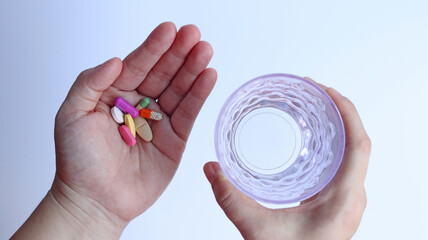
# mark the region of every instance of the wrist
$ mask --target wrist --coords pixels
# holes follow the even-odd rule
[[[68,225],[67,227],[70,231],[91,239],[119,239],[128,222],[122,219],[109,211],[96,201],[82,195],[71,188],[56,176],[51,188],[46,197],[49,202],[57,209]]]

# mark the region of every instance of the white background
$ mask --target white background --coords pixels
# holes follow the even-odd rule
[[[240,234],[228,220],[216,203],[202,170],[203,163],[216,159],[213,144],[214,123],[221,106],[229,94],[246,81],[262,74],[282,72],[311,77],[340,91],[354,101],[361,115],[373,143],[373,149],[366,182],[368,205],[362,222],[354,239],[427,239],[428,191],[427,125],[428,53],[428,1],[372,1],[368,0],[352,1],[121,1],[14,1],[0,2],[0,71],[1,75],[0,108],[0,239],[9,238],[29,215],[48,191],[55,172],[53,131],[55,114],[73,81],[80,71],[98,64],[114,56],[123,58],[143,41],[152,29],[161,22],[169,20],[180,26],[190,23],[198,24],[204,40],[211,42],[215,53],[211,66],[218,70],[218,83],[196,122],[180,167],[171,184],[153,207],[129,224],[121,239],[241,239]]]

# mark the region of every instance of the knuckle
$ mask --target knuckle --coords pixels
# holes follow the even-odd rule
[[[344,208],[341,214],[339,215],[341,216],[338,220],[342,223],[344,228],[356,230],[357,229],[359,225],[367,204],[367,198],[365,190],[364,189],[351,197],[347,203],[343,206]]]
[[[174,78],[173,77],[173,74],[167,69],[161,69],[157,68],[152,70],[154,71],[152,72],[159,81],[159,82],[163,82],[168,83],[170,79]]]
[[[331,95],[331,91],[333,91],[333,88],[332,87],[328,87],[325,89],[325,93],[326,92],[330,95]],[[311,79],[312,81],[312,78],[308,78]]]
[[[371,151],[372,143],[370,138],[367,135],[363,137],[357,142],[358,149],[365,153],[370,153]]]
[[[348,97],[342,96],[342,100],[343,102],[346,106],[354,111],[357,111],[356,108],[355,104],[351,101]]]
[[[186,90],[183,85],[177,84],[172,84],[171,87],[171,91],[177,96],[183,97],[185,95],[186,91]]]
[[[63,103],[58,110],[55,116],[55,121],[57,121],[61,120],[61,119],[64,114],[64,103]]]
[[[365,190],[363,189],[360,194],[359,197],[355,198],[354,202],[353,203],[353,207],[355,210],[355,215],[358,216],[362,216],[365,210],[367,203],[367,199]]]
[[[362,203],[362,211],[364,211],[366,209],[367,205],[367,194],[365,190],[363,190]]]
[[[229,212],[228,208],[229,209],[230,209],[232,205],[233,200],[232,199],[232,195],[229,193],[228,193],[224,195],[219,199],[217,200],[219,205],[227,212]]]
[[[220,177],[216,177],[213,182],[212,184],[212,188],[214,192],[218,203],[225,211],[232,205],[233,199],[231,190],[225,185]]]
[[[144,51],[150,55],[155,56],[159,56],[163,54],[162,49],[159,49],[158,47],[159,45],[148,44],[144,44],[142,48],[141,47],[141,51],[143,51],[144,53]]]
[[[342,100],[348,104],[354,106],[355,106],[353,102],[347,97],[346,96],[342,96]]]
[[[180,114],[181,112],[181,117],[186,120],[189,121],[194,121],[195,119],[195,115],[187,109],[183,108],[185,109],[179,108],[181,109]]]
[[[129,69],[130,73],[136,77],[137,78],[139,78],[144,79],[148,73],[146,69],[138,64],[135,64],[131,62],[125,61],[123,63],[124,66],[122,67],[125,69]]]
[[[341,228],[347,231],[354,232],[358,227],[360,223],[362,215],[358,209],[356,208],[352,209],[348,209],[342,213],[340,218],[336,219],[339,221],[337,222],[341,227]]]
[[[60,108],[56,114],[55,119],[55,123],[59,123],[61,119],[62,114],[62,110],[61,109],[63,108]]]
[[[91,69],[87,69],[83,71],[77,76],[77,80],[84,79],[88,77],[88,73],[89,74]]]

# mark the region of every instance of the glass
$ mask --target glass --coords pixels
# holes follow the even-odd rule
[[[223,106],[217,120],[215,131],[215,145],[217,157],[221,167],[228,178],[236,187],[249,196],[259,201],[274,204],[288,204],[302,201],[314,195],[327,185],[335,174],[342,160],[345,144],[345,135],[343,123],[339,111],[328,94],[315,84],[310,81],[300,77],[288,74],[271,74],[258,77],[246,83],[235,91],[227,100]]]

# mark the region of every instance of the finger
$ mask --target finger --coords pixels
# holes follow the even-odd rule
[[[152,120],[148,119],[147,120],[153,133],[153,138],[151,142],[160,152],[178,165],[181,159],[184,150],[186,145],[186,141],[185,141],[177,135],[172,127],[171,121],[161,110],[158,104],[154,101],[150,101],[149,105],[146,108],[160,113],[164,115],[161,121]],[[141,138],[141,141],[136,141],[142,143],[144,142]],[[161,162],[158,163],[161,164]]]
[[[301,200],[301,205],[304,204],[311,202],[319,198],[319,194],[320,193],[316,194],[313,196],[302,201]]]
[[[369,137],[365,131],[361,120],[353,103],[334,89],[322,85],[321,87],[327,92],[336,104],[344,122],[346,138],[346,144],[345,151],[341,165],[336,175],[330,184],[321,192],[303,201],[302,204],[305,204],[317,201],[319,199],[331,198],[344,201],[355,200],[359,203],[362,202],[366,202],[366,199],[364,187],[364,180],[366,175],[371,145]],[[306,76],[305,78],[316,83],[316,82]]]
[[[267,210],[252,199],[241,192],[231,184],[221,169],[218,163],[214,162],[208,162],[204,167],[204,172],[212,187],[216,200],[227,216],[243,234],[252,232],[255,229],[260,229],[266,214]]]
[[[341,168],[339,170],[338,176],[346,175],[350,182],[361,184],[363,183],[366,175],[371,147],[371,143],[355,106],[348,98],[344,97],[338,92],[335,89],[327,87],[325,85],[318,83],[309,77],[304,78],[317,84],[330,95],[338,108],[344,122],[346,137],[346,148]],[[312,199],[308,199],[310,202]]]
[[[168,114],[170,114],[175,111],[176,108],[180,102],[191,88],[193,84],[196,79],[200,74],[207,66],[212,58],[213,52],[211,45],[207,42],[201,41],[193,48],[186,61],[182,67],[174,78],[169,86],[165,91],[159,98],[159,102],[164,111]]]
[[[98,66],[84,71],[77,77],[77,78],[70,90],[61,108],[63,113],[66,114],[70,113],[77,114],[75,117],[79,117],[94,110],[102,94],[117,78],[120,74],[122,67],[122,61],[118,58],[113,58]]]
[[[336,179],[341,185],[348,187],[357,184],[361,186],[363,185],[367,170],[369,157],[371,149],[371,142],[364,128],[363,124],[353,103],[348,98],[344,97],[338,92],[332,88],[328,88],[326,91],[333,100],[338,108],[344,122],[346,138],[346,144],[344,157]]]
[[[148,120],[151,128],[153,132],[153,139],[151,142],[162,154],[166,156],[178,165],[181,159],[183,152],[185,148],[186,142],[175,134],[170,123],[167,119],[163,119],[160,121],[154,121]],[[150,109],[158,110],[154,107]]]
[[[177,135],[183,140],[187,140],[195,120],[199,112],[214,86],[217,78],[217,72],[213,69],[206,69],[199,75],[191,89],[184,98],[179,104],[177,108],[173,113],[171,117],[171,123],[172,127]]]
[[[165,53],[150,71],[147,76],[138,88],[138,91],[144,95],[151,97],[156,98],[163,92],[175,75],[185,61],[186,57],[195,45],[200,39],[201,35],[199,29],[193,25],[186,25],[180,29],[174,42],[170,49]]]
[[[176,36],[176,28],[174,24],[170,22],[165,22],[156,27],[144,42],[144,43],[132,52],[124,59],[122,72],[119,78],[115,81],[113,85],[121,90],[135,90],[145,78],[149,72],[162,56],[171,46]]]

